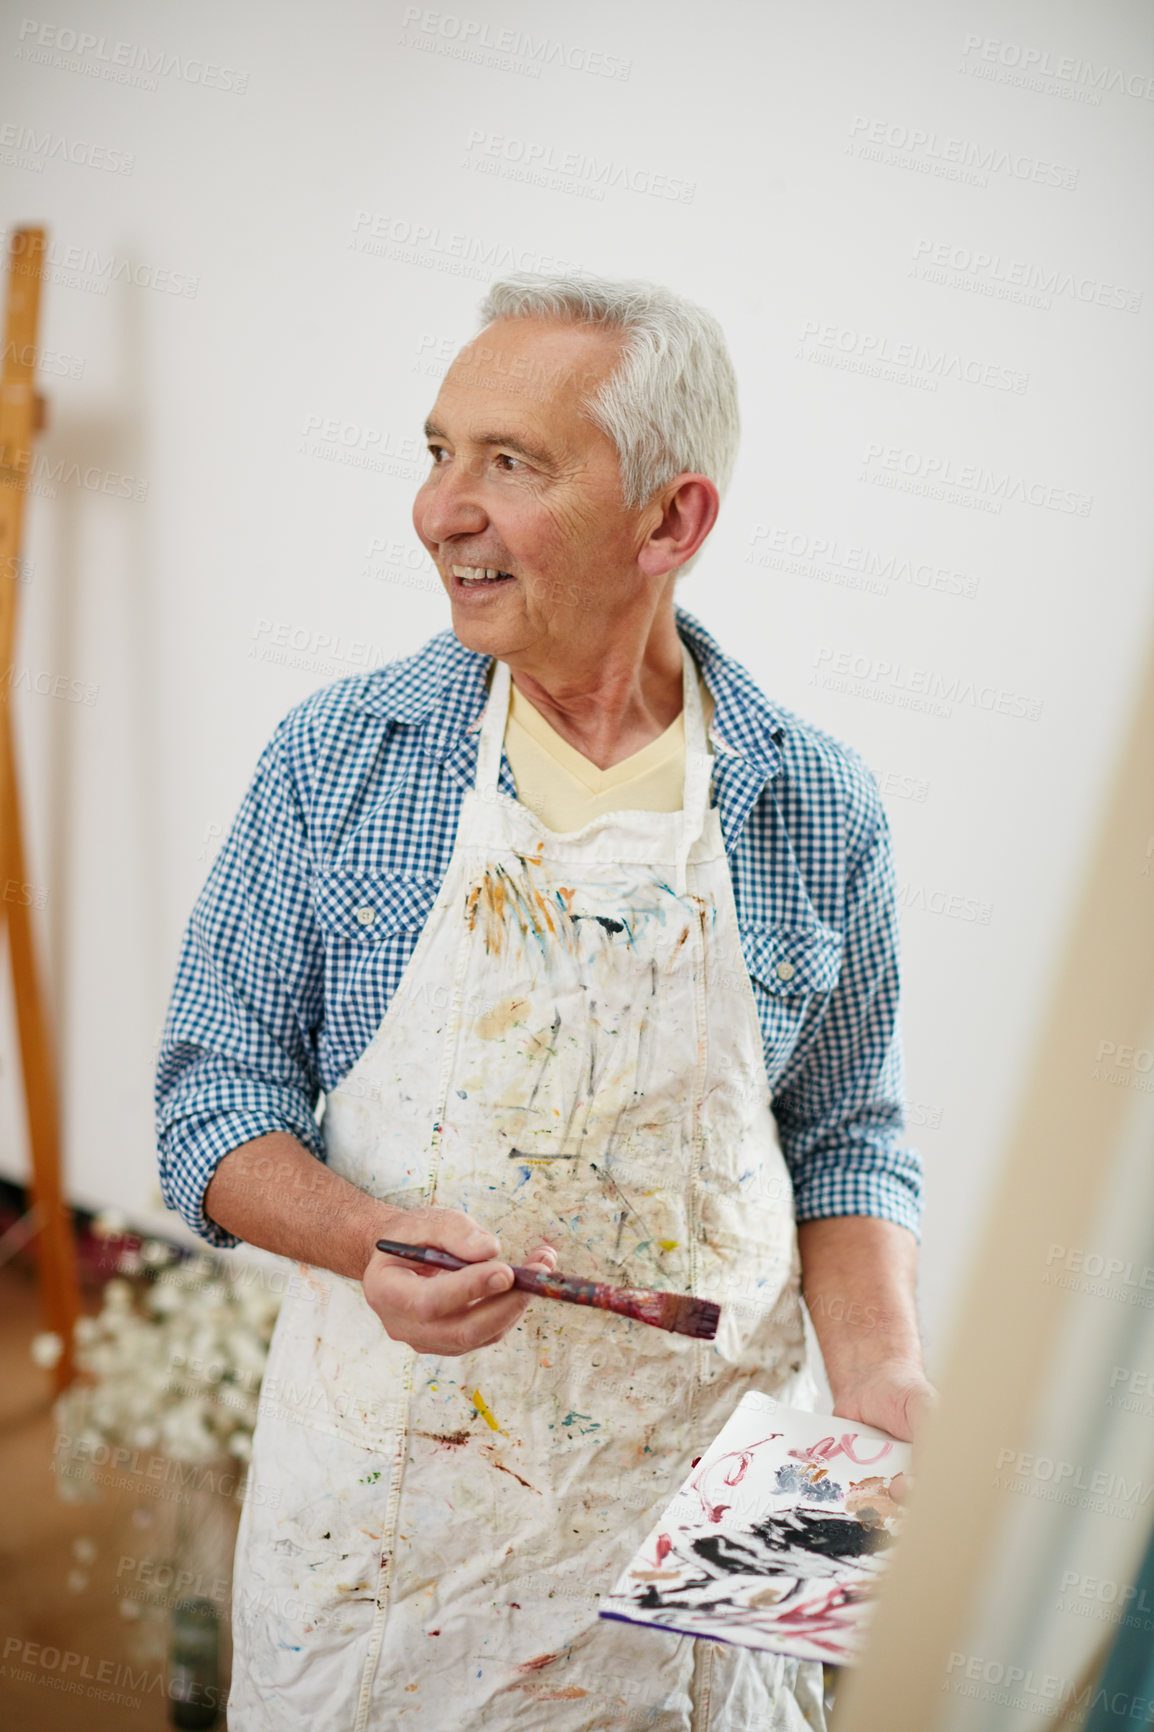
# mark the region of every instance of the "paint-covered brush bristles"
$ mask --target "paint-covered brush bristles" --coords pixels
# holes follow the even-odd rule
[[[664,1330],[710,1341],[716,1336],[721,1308],[717,1302],[672,1293],[616,1287],[609,1284],[512,1265],[515,1287],[542,1296],[614,1312]],[[380,1240],[376,1247],[384,1252],[450,1270],[465,1268],[467,1262],[437,1248]]]
[[[716,1302],[685,1296],[678,1296],[672,1311],[672,1319],[663,1326],[671,1331],[706,1340],[715,1339],[720,1319],[720,1305]]]

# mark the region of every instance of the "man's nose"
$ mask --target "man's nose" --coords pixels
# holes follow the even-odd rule
[[[432,475],[417,495],[414,508],[414,515],[418,529],[429,542],[444,542],[456,536],[480,533],[487,525],[487,515],[478,497],[476,482],[463,465],[453,463],[442,472]]]

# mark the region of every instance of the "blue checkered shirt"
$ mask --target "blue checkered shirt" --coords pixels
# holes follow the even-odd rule
[[[198,1235],[221,1247],[238,1242],[203,1214],[203,1195],[217,1163],[229,1151],[268,1132],[287,1131],[324,1160],[319,1105],[372,1041],[448,868],[464,792],[474,784],[478,735],[470,730],[486,703],[489,661],[444,631],[413,656],[319,689],[286,714],[261,757],[234,824],[201,892],[185,932],[158,1064],[156,1095],[162,1192]],[[919,1229],[922,1181],[919,1157],[904,1145],[896,897],[888,827],[873,778],[857,754],[765,698],[749,675],[683,610],[677,624],[713,697],[713,793],[730,862],[744,958],[753,984],[782,1149],[792,1175],[797,1219],[869,1214]],[[500,788],[515,799],[516,785],[503,755]]]

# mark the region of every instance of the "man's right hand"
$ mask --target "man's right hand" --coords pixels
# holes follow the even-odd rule
[[[533,1295],[514,1289],[511,1265],[499,1259],[499,1240],[460,1211],[436,1208],[417,1208],[399,1211],[377,1235],[406,1243],[434,1246],[464,1259],[471,1267],[451,1272],[413,1263],[373,1249],[362,1279],[365,1298],[391,1339],[409,1344],[419,1353],[454,1357],[498,1341],[519,1321]],[[552,1245],[538,1244],[520,1261],[545,1273],[557,1267],[557,1255]]]

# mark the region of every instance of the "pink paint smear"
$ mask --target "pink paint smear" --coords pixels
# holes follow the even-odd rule
[[[700,1498],[705,1518],[708,1522],[719,1523],[722,1515],[732,1507],[730,1503],[711,1503],[706,1494],[706,1484],[725,1463],[730,1464],[722,1476],[722,1483],[727,1486],[739,1484],[744,1477],[757,1451],[776,1439],[782,1437],[782,1433],[774,1433],[752,1445],[732,1451],[718,1458],[700,1471],[690,1483]]]
[[[788,1455],[811,1466],[824,1465],[842,1453],[857,1466],[873,1465],[890,1452],[893,1444],[888,1440],[882,1442],[877,1454],[871,1457],[863,1457],[854,1452],[858,1439],[858,1433],[845,1433],[838,1441],[832,1436],[823,1439],[804,1450],[790,1450]]]

